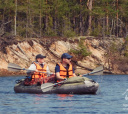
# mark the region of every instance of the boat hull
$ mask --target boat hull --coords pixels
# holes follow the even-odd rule
[[[96,94],[97,90],[98,90],[99,84],[97,82],[90,80],[86,80],[82,82],[70,83],[66,83],[59,86],[54,87],[54,86],[51,87],[47,89],[42,89],[43,85],[43,84],[40,86],[26,86],[23,84],[24,80],[21,80],[19,83],[14,86],[14,91],[17,93],[28,93],[43,94]],[[52,82],[51,84],[53,84]]]

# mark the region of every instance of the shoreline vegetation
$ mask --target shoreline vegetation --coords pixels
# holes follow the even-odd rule
[[[34,38],[30,38],[26,39],[26,38],[21,39],[20,37],[13,37],[9,36],[11,37],[1,37],[0,40],[0,46],[1,44],[0,50],[1,56],[0,58],[2,63],[3,59],[6,63],[6,65],[10,62],[12,61],[17,64],[27,68],[32,62],[31,62],[35,56],[36,55],[36,51],[38,51],[45,54],[49,57],[50,54],[50,58],[48,58],[48,63],[50,62],[51,67],[54,67],[55,63],[59,60],[60,62],[60,58],[56,55],[61,55],[57,49],[58,49],[64,52],[66,50],[74,56],[73,59],[75,66],[79,67],[77,71],[78,74],[79,72],[84,74],[92,70],[101,64],[104,65],[104,73],[107,74],[127,74],[128,68],[127,62],[128,60],[127,55],[128,57],[127,46],[128,42],[127,38],[113,38],[107,37],[103,39],[102,37],[86,36],[81,36],[72,38],[56,37]],[[19,75],[26,75],[26,73],[22,71],[18,72],[11,72],[6,69],[7,67],[5,69],[1,67],[0,70],[0,76]],[[66,49],[68,45],[74,45],[74,47],[77,43],[78,47],[72,51]],[[63,45],[66,45],[64,50],[61,49],[63,49]],[[101,53],[102,55],[103,57],[98,58],[99,54],[101,57]],[[90,54],[90,49],[94,50]],[[80,70],[85,68],[84,72]],[[93,64],[92,68],[89,64]],[[53,68],[51,72],[54,72]],[[61,43],[59,45],[58,41],[59,42]],[[17,47],[20,46],[20,49]],[[24,60],[23,56],[24,57],[26,58]],[[34,52],[32,51],[34,48]],[[24,53],[21,55],[19,54]],[[61,45],[60,46],[60,47],[57,46]],[[7,59],[4,58],[8,57],[7,58]]]
[[[67,52],[71,54],[75,57],[74,63],[78,68],[79,72],[83,73],[81,69],[84,68],[84,73],[85,71],[89,72],[89,69],[93,69],[100,65],[104,65],[105,72],[111,72],[115,74],[128,74],[128,17],[128,0],[108,0],[88,0],[84,1],[80,0],[72,0],[74,1],[66,0],[42,0],[38,1],[32,0],[26,0],[22,1],[14,0],[0,0],[0,55],[1,66],[0,67],[0,74],[6,75],[11,74],[13,75],[22,73],[18,72],[13,73],[5,70],[9,62],[13,62],[26,68],[30,65],[35,58],[37,52],[48,56],[48,62],[51,66],[53,72],[54,64],[60,60],[60,56],[63,52]],[[71,47],[73,49],[68,49]]]

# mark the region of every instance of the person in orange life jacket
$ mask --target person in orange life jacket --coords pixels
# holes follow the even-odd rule
[[[74,69],[71,63],[71,60],[72,56],[67,53],[63,53],[61,57],[62,61],[62,62],[57,64],[55,68],[55,73],[57,81],[57,82],[62,81],[68,78],[70,78],[74,76],[76,76],[75,73]]]
[[[45,77],[50,76],[50,72],[49,67],[45,64],[44,60],[45,61],[46,56],[44,56],[40,54],[38,54],[35,59],[37,60],[33,62],[28,69],[29,69],[27,72],[28,75],[32,75],[31,78],[34,79]],[[44,73],[41,73],[42,72]]]

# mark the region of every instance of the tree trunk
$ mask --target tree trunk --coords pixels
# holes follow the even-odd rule
[[[118,0],[116,1],[117,3],[116,4],[117,10],[116,21],[117,19],[116,29],[117,27],[116,31],[116,35],[118,38],[118,32],[119,34],[118,29]]]
[[[106,22],[107,28],[107,33],[108,33],[109,21],[108,13],[108,9],[107,10]],[[107,1],[107,5],[108,7],[108,3]]]
[[[0,36],[4,35],[5,31],[5,27],[4,23],[5,19],[5,14],[4,16],[5,12],[5,8],[4,7],[2,14],[2,24],[0,26]]]
[[[90,35],[91,31],[91,26],[92,18],[91,14],[92,8],[92,4],[93,0],[88,0],[87,2],[87,6],[89,10],[88,21],[88,26],[87,35]]]
[[[42,29],[41,23],[42,25],[42,15],[41,10],[42,12],[41,8],[41,4],[42,6],[41,1],[42,0],[39,1],[40,7],[39,5],[40,9],[40,15],[39,20],[40,32],[40,38],[42,35],[42,30],[41,27]]]
[[[55,33],[57,33],[57,9],[55,9],[55,15],[53,17],[53,28]]]
[[[82,36],[83,35],[82,30],[82,17],[81,10],[81,6],[82,0],[80,0],[80,36]]]
[[[46,11],[45,24],[45,29],[47,32],[48,26],[48,17],[47,12],[48,8],[47,7]],[[46,1],[46,6],[47,4],[47,0]]]
[[[14,25],[14,35],[16,36],[17,35],[16,30],[16,26],[17,22],[16,24],[17,19],[16,21],[17,15],[17,0],[15,0],[15,11],[14,22],[15,22]]]
[[[77,33],[76,28],[76,24],[75,17],[73,17],[73,23],[74,27],[73,28],[73,32],[74,30],[76,34]]]
[[[28,33],[29,23],[29,0],[27,0],[27,5],[28,3],[27,7],[26,16],[27,14],[26,19],[27,20],[26,27],[26,39],[28,36],[29,31]]]

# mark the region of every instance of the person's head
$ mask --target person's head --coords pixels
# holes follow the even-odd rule
[[[36,55],[36,58],[35,58],[37,62],[41,63],[39,64],[44,63],[44,58],[45,58],[47,57],[40,54]]]
[[[63,62],[67,64],[70,64],[71,60],[71,58],[74,56],[72,56],[67,53],[63,53],[61,57],[62,61]]]

